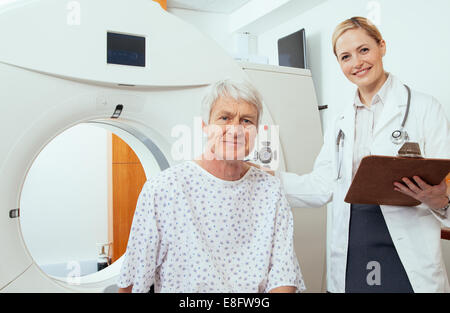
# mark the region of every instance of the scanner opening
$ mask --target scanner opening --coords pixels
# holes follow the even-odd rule
[[[63,131],[45,146],[34,160],[28,171],[20,196],[20,226],[24,242],[30,255],[43,272],[47,275],[61,282],[75,285],[102,281],[118,274],[121,262],[120,258],[126,248],[126,244],[138,195],[144,182],[169,166],[169,162],[157,145],[150,139],[135,129],[117,121],[113,124],[108,120],[97,120],[78,124]],[[99,265],[106,255],[111,265],[101,271]]]

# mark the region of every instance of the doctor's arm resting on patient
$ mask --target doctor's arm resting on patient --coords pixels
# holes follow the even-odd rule
[[[331,150],[334,141],[332,131],[326,131],[324,137],[324,143],[314,163],[313,170],[309,173],[301,175],[295,173],[278,171],[273,171],[261,168],[271,175],[279,178],[290,206],[296,208],[319,208],[333,200],[333,191],[336,181],[332,161],[333,152]],[[251,166],[260,167],[259,165],[248,162]]]
[[[291,207],[302,208],[318,208],[332,201],[334,186],[336,183],[332,161],[333,151],[330,150],[333,146],[332,131],[326,131],[324,137],[324,143],[314,163],[313,170],[309,173],[301,175],[294,173],[278,171],[272,174],[279,178],[281,182],[287,198]]]

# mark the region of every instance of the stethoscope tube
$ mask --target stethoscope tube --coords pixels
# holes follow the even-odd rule
[[[405,84],[404,86],[406,87],[408,94],[407,107],[404,118],[402,122],[401,126],[403,129],[405,125],[409,114],[409,112],[411,101],[411,91],[409,87]]]
[[[343,155],[343,151],[345,135],[343,131],[341,130],[340,129],[336,143],[337,147],[336,146],[338,157],[338,164],[337,179],[340,179],[341,177],[342,161]]]
[[[406,85],[404,85],[408,93],[408,100],[406,103],[406,108],[405,115],[403,118],[402,125],[401,123],[400,129],[396,130],[393,131],[391,135],[391,140],[393,144],[399,145],[409,140],[408,133],[404,130],[409,113],[409,109],[411,105],[411,89]]]

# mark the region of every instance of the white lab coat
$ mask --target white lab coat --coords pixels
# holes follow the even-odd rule
[[[328,292],[345,292],[345,281],[350,215],[350,204],[343,202],[352,180],[352,165],[355,124],[355,108],[350,102],[343,113],[338,116],[325,135],[323,147],[315,162],[313,172],[301,176],[291,173],[278,173],[291,206],[295,208],[308,207],[320,207],[332,200],[331,234],[328,236],[330,243],[328,283]],[[450,228],[449,214],[443,218],[422,204],[416,207],[405,207],[381,205],[381,209],[394,244],[413,288],[414,292],[450,292],[450,288],[441,251],[441,223]],[[423,156],[427,158],[450,158],[450,125],[440,104],[431,96],[412,91],[410,110],[405,127],[412,142],[418,142]],[[399,129],[405,113],[407,101],[407,90],[401,82],[393,76],[393,85],[373,134],[374,139],[370,155],[396,156],[400,146],[393,144],[390,139],[393,131]],[[339,130],[343,131],[345,135],[340,157],[336,144]],[[342,158],[341,176],[338,180],[338,157]]]

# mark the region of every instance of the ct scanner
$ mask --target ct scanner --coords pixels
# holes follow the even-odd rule
[[[81,123],[91,123],[111,130],[128,142],[139,156],[145,169],[147,159],[154,159],[162,170],[177,162],[171,155],[171,146],[176,139],[171,136],[171,130],[178,124],[192,125],[193,117],[200,114],[200,103],[206,86],[225,77],[250,80],[261,92],[265,100],[263,124],[280,126],[280,168],[299,173],[309,172],[322,144],[322,134],[313,83],[309,71],[250,64],[237,63],[208,38],[189,25],[161,9],[158,4],[150,0],[86,0],[72,1],[50,0],[19,0],[0,7],[0,36],[2,44],[0,51],[0,124],[1,130],[0,167],[0,292],[102,292],[114,285],[120,266],[120,260],[104,270],[81,278],[75,285],[63,279],[48,276],[40,269],[27,249],[22,235],[20,221],[20,196],[27,172],[42,149],[56,136],[68,128]],[[309,292],[325,291],[326,209],[294,209],[296,249]],[[131,51],[124,52],[120,45],[127,45]]]

